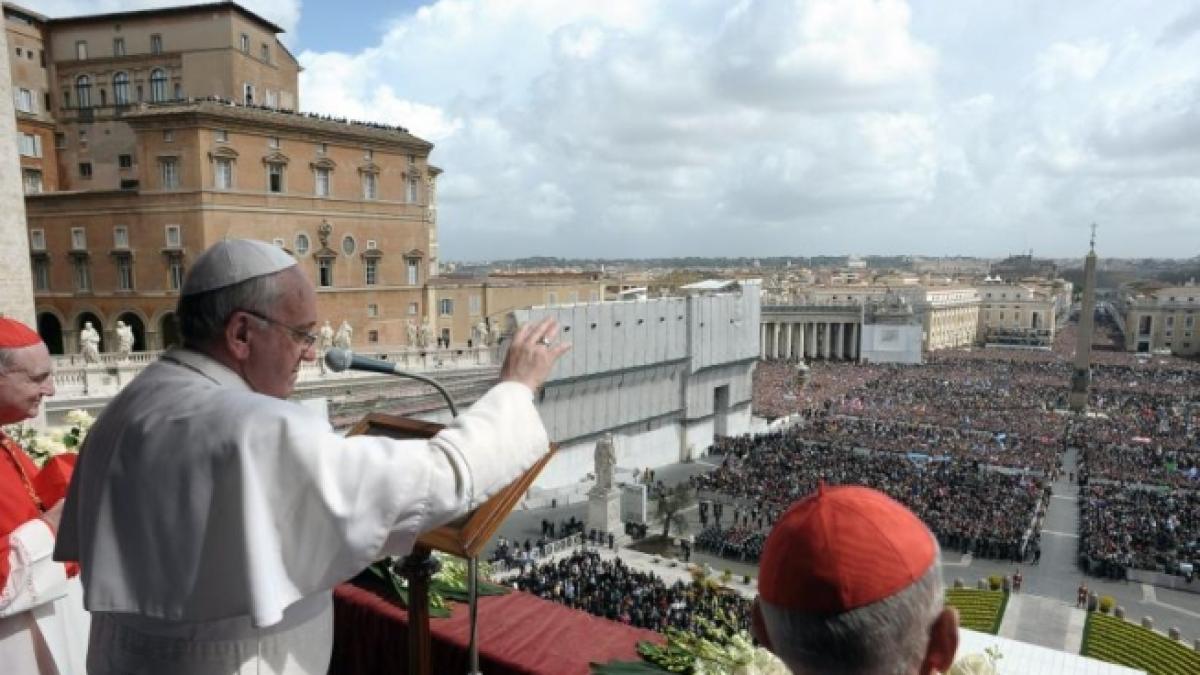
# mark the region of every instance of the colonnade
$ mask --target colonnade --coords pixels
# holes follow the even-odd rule
[[[761,357],[765,359],[783,359],[794,360],[806,359],[858,360],[860,351],[860,324],[851,322],[798,322],[764,321],[760,325]]]

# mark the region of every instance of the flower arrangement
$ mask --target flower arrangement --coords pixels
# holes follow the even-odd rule
[[[77,453],[82,445],[90,428],[96,419],[86,411],[76,409],[68,412],[66,416],[67,426],[40,430],[25,424],[12,425],[4,429],[5,433],[22,447],[30,458],[40,467],[51,457],[67,453]]]
[[[982,654],[977,653],[966,655],[956,659],[947,675],[998,675],[997,663],[1003,657],[998,647],[988,647]]]

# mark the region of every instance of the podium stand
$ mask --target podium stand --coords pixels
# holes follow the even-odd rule
[[[408,670],[409,675],[429,675],[431,665],[428,602],[429,581],[436,572],[436,563],[430,553],[435,550],[467,559],[470,594],[472,598],[470,639],[473,656],[476,646],[474,587],[477,580],[477,557],[549,461],[558,446],[552,443],[546,454],[523,474],[474,510],[455,520],[420,536],[412,551],[404,560],[402,571],[409,583]],[[369,435],[400,439],[428,439],[436,435],[445,425],[379,413],[371,413],[352,427],[348,435]],[[472,668],[478,667],[473,658]]]

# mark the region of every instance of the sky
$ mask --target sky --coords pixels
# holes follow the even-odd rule
[[[1024,251],[1051,257],[1083,255],[1093,221],[1102,257],[1189,257],[1200,255],[1200,3],[1168,0],[954,0],[450,0],[393,2],[246,0],[243,4],[286,29],[282,39],[301,61],[300,103],[305,110],[403,125],[436,145],[430,160],[446,172],[439,178],[439,239],[443,260],[485,260],[537,255],[587,257],[886,255],[896,254],[1001,256]],[[177,4],[136,0],[25,0],[31,9],[53,16]]]

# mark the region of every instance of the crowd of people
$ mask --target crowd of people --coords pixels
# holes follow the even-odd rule
[[[991,558],[1021,560],[1032,554],[1030,543],[1035,521],[1043,511],[1048,482],[1029,473],[988,470],[978,461],[954,457],[911,456],[899,453],[865,450],[811,439],[808,428],[796,427],[786,431],[719,440],[715,448],[725,456],[720,466],[711,472],[691,479],[702,498],[727,501],[735,513],[727,529],[718,525],[703,530],[697,540],[697,548],[752,561],[761,549],[761,539],[770,527],[791,503],[816,489],[819,482],[829,485],[858,484],[876,488],[905,504],[926,522],[945,547]]]
[[[1079,450],[1075,475],[1087,500],[1081,503],[1085,532],[1080,541],[1081,560],[1093,571],[1109,575],[1120,565],[1175,572],[1189,561],[1200,562],[1184,533],[1192,533],[1186,513],[1164,522],[1163,503],[1193,504],[1200,486],[1200,362],[1165,356],[1132,354],[1119,349],[1120,337],[1112,323],[1100,321],[1093,344],[1088,418],[1084,422],[1067,413],[1078,327],[1073,322],[1059,330],[1051,350],[982,349],[933,352],[921,367],[816,362],[810,365],[808,387],[801,386],[794,362],[760,363],[754,390],[756,413],[771,418],[793,415],[798,424],[786,434],[720,440],[712,450],[731,454],[732,462],[697,482],[704,488],[727,493],[730,499],[787,502],[822,479],[829,483],[858,482],[885,490],[911,507],[934,529],[945,546],[1003,558],[1020,556],[1012,531],[1034,519],[1036,507],[1024,500],[1011,510],[1012,492],[974,502],[972,477],[1017,474],[1001,480],[1021,482],[1021,491],[1035,494],[1062,473],[1062,452],[1071,446]],[[696,546],[752,560],[753,550],[739,524],[706,528]],[[930,491],[943,491],[936,509],[921,502]],[[996,506],[1009,518],[993,526],[988,510]],[[1023,553],[1037,550],[1035,530]],[[973,522],[995,527],[997,532],[980,532]],[[980,473],[980,467],[1003,468],[1005,473]],[[1097,505],[1120,505],[1105,516]]]
[[[1114,578],[1123,578],[1127,567],[1188,576],[1194,575],[1194,566],[1200,564],[1200,493],[1195,490],[1172,490],[1133,488],[1116,484],[1092,484],[1083,491],[1081,514],[1081,564],[1086,571]]]
[[[604,559],[596,551],[582,550],[553,562],[529,568],[510,581],[519,589],[548,600],[598,616],[636,627],[662,632],[669,627],[698,632],[697,617],[711,621],[719,615],[734,617],[741,628],[749,629],[750,601],[731,591],[698,583],[677,582],[670,585],[653,573],[635,570],[618,558]]]

